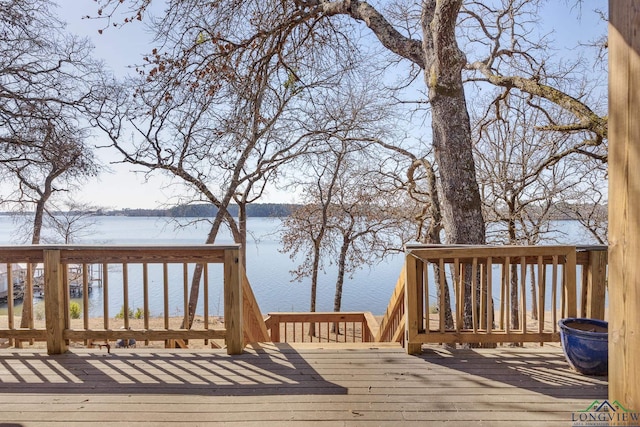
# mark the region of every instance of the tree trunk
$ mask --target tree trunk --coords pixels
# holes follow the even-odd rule
[[[423,9],[423,47],[425,58],[425,79],[428,87],[432,116],[433,145],[441,179],[444,224],[448,243],[485,244],[485,228],[482,214],[480,193],[477,181],[471,139],[470,120],[466,104],[461,71],[466,62],[464,55],[458,47],[455,32],[457,17],[462,1],[444,1],[426,0]]]
[[[190,329],[193,323],[197,306],[200,284],[204,268],[204,264],[196,264],[193,275],[190,289],[188,307],[188,313],[185,313],[181,327],[183,329]],[[228,223],[233,220],[233,219],[226,209],[220,208],[218,212],[205,241],[205,244],[212,244],[214,243],[220,228],[225,219]],[[239,231],[229,224],[235,241],[242,240],[242,239],[239,235]],[[242,246],[246,246],[244,243]]]
[[[532,305],[531,319],[538,320],[538,308],[537,287],[535,269],[534,265],[529,265],[530,273],[530,286]]]
[[[457,18],[461,5],[461,1],[425,0],[422,13],[423,49],[425,60],[425,78],[429,91],[429,99],[431,107],[433,140],[434,151],[441,178],[443,212],[447,243],[478,244],[485,244],[485,228],[472,148],[470,120],[467,108],[461,73],[466,61],[464,55],[458,47],[455,32]],[[471,311],[472,304],[480,305],[479,296],[472,299],[470,273],[465,275],[464,328],[472,328]]]
[[[241,243],[240,251],[242,258],[243,263],[242,267],[246,270],[246,253],[247,231],[247,204],[243,202],[244,203],[238,203],[238,228],[241,241],[236,243]]]
[[[54,173],[50,173],[46,178],[44,184],[44,188],[42,191],[38,190],[40,197],[36,204],[33,224],[32,243],[33,245],[40,244],[41,236],[46,204],[53,192],[53,187],[52,185],[53,181],[57,175]]]
[[[320,246],[321,238],[314,241],[314,248],[313,261],[311,283],[310,310],[310,312],[316,312],[317,287],[318,277],[320,261]],[[308,336],[316,336],[315,323],[311,322],[309,328]]]
[[[45,179],[44,190],[40,194],[40,199],[37,201],[33,224],[32,245],[40,244],[41,236],[46,204],[53,192],[52,182],[54,178],[51,174]],[[33,310],[33,299],[31,289],[24,291],[21,321],[21,328],[29,328]],[[20,341],[16,340],[16,347],[21,348],[22,346]],[[24,284],[25,288],[28,285]]]
[[[31,243],[35,245],[39,244],[41,239],[42,227],[43,223],[44,215],[45,200],[41,197],[38,201],[36,205],[36,209],[34,214],[33,229],[32,238]]]
[[[518,277],[518,267],[515,263],[510,266],[510,283],[511,291],[510,295],[511,301],[511,328],[516,329],[520,329],[519,312],[519,306]]]
[[[516,329],[520,329],[520,306],[518,294],[518,264],[514,264],[510,267],[511,271],[511,279],[510,283],[511,291],[511,295],[506,296],[511,299],[511,308],[510,319],[506,320],[511,322],[511,328]],[[509,235],[509,242],[514,245],[517,241],[516,224],[515,219],[515,196],[513,196],[509,202],[509,221],[507,227],[507,231]],[[511,346],[516,347],[522,345],[521,343],[512,343]],[[524,321],[526,322],[526,316],[523,316]]]
[[[345,272],[345,267],[348,249],[351,243],[351,242],[348,238],[344,237],[343,242],[341,246],[338,263],[338,273],[336,282],[336,286],[334,300],[334,312],[339,312],[341,308],[341,303],[344,280]],[[336,323],[334,323],[332,332],[339,334],[339,325]]]
[[[433,244],[441,244],[440,233],[442,229],[442,217],[440,209],[440,201],[435,172],[432,166],[429,162],[422,160],[427,174],[428,187],[431,200],[429,210],[431,221],[427,231],[426,243]],[[441,291],[440,280],[440,266],[434,263],[433,268],[437,286],[437,295],[438,307],[440,307],[440,303],[444,297],[445,317],[445,328],[450,329],[454,329],[454,321],[451,306],[450,290],[445,276],[444,281],[443,292]]]

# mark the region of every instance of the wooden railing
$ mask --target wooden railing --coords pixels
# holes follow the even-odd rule
[[[199,339],[210,340],[223,339],[229,354],[241,353],[247,338],[247,331],[243,331],[243,306],[253,308],[258,306],[243,300],[243,289],[247,290],[248,282],[244,276],[238,245],[220,246],[205,245],[189,246],[63,246],[0,246],[0,262],[7,265],[9,289],[6,325],[0,324],[0,337],[14,341],[19,346],[24,341],[46,341],[49,354],[57,354],[66,351],[70,341],[110,341],[134,339],[140,341],[161,341]],[[33,272],[38,264],[43,266],[43,276],[45,315],[44,324],[36,319],[32,310],[24,322],[16,316],[13,291],[12,264],[26,265],[26,279],[23,284],[24,300],[28,305],[33,295],[34,281]],[[182,316],[187,313],[190,277],[196,264],[204,265],[201,283],[203,298],[203,319],[197,328],[182,328]],[[222,264],[224,307],[224,324],[217,327],[210,322],[209,310],[210,268],[211,264]],[[100,310],[102,326],[91,325],[89,314],[89,288],[91,280],[88,273],[91,265],[101,267],[102,275],[100,279],[103,295],[103,305]],[[170,316],[169,291],[170,269],[182,269],[180,284],[183,290],[180,304],[182,315],[175,319]],[[138,320],[130,319],[129,314],[133,308],[129,297],[130,277],[134,270],[140,273],[143,290],[143,303]],[[81,272],[74,283],[82,288],[82,320],[70,319],[70,268]],[[149,295],[152,287],[161,287],[163,298],[162,326],[150,328]],[[122,319],[115,319],[109,307],[109,292],[117,287],[122,289]],[[151,268],[159,270],[160,283],[152,283],[148,275]],[[111,268],[119,270],[121,274],[111,274]]]
[[[577,252],[576,263],[582,267],[581,272],[581,305],[580,316],[583,317],[605,320],[605,305],[607,293],[607,288],[608,276],[607,272],[608,264],[608,246],[583,246],[577,248]]]
[[[403,266],[386,311],[381,321],[375,340],[377,342],[401,342],[404,346],[405,328],[405,296],[406,274],[406,266]]]
[[[582,313],[604,317],[604,291],[606,272],[606,251],[596,247],[580,252],[580,263],[577,262],[577,252],[574,246],[432,246],[412,245],[407,247],[405,268],[406,336],[406,348],[409,353],[419,352],[422,343],[473,343],[546,342],[559,340],[557,321],[563,317],[575,317],[578,313],[576,277],[577,273],[576,265],[582,264]],[[433,305],[436,293],[444,294],[447,288],[452,290],[452,318],[448,327],[445,317],[446,308],[443,297]],[[530,296],[530,285],[533,283],[537,293],[534,305]],[[437,276],[430,272],[432,266],[436,266]]]
[[[240,353],[245,344],[253,342],[401,342],[411,352],[417,352],[422,343],[489,343],[558,341],[557,320],[567,316],[605,318],[607,247],[539,246],[534,247],[514,246],[407,246],[406,261],[380,326],[370,313],[272,313],[264,321],[240,262],[238,246],[189,246],[93,247],[87,246],[24,246],[0,247],[0,260],[7,285],[20,281],[25,302],[32,299],[35,288],[44,289],[45,318],[40,320],[32,309],[25,318],[17,316],[14,304],[14,286],[6,286],[8,304],[6,316],[0,316],[0,339],[8,339],[18,347],[27,341],[46,341],[49,353],[60,353],[67,349],[70,341],[85,342],[125,340],[179,342],[196,339],[223,340],[230,354]],[[201,284],[203,320],[188,329],[182,328],[182,316],[171,317],[168,288],[177,284],[183,290],[179,303],[183,313],[187,312],[190,277],[196,264],[204,265]],[[129,291],[136,271],[144,291],[143,306],[139,311],[139,319],[130,319],[129,314],[116,319],[109,305],[110,290],[122,291],[121,312],[128,314],[133,308]],[[210,284],[213,264],[222,264],[221,274],[224,285],[224,322],[210,321]],[[99,284],[102,288],[101,324],[89,316],[89,292],[92,281],[91,271],[100,271]],[[162,294],[163,306],[160,325],[152,327],[149,300],[152,289],[156,295]],[[82,319],[71,319],[69,308],[73,289],[82,295]],[[439,290],[441,294],[448,288],[451,292],[452,317],[451,326],[446,323],[444,301],[434,299]],[[531,278],[537,291],[535,313],[530,295]],[[177,268],[181,270],[178,280],[167,272]],[[152,269],[162,277],[154,282],[149,277]],[[431,273],[433,265],[437,267],[437,275]],[[471,304],[471,295],[475,295],[476,304]],[[23,271],[16,271],[19,262]],[[517,290],[517,299],[510,297]]]
[[[377,333],[377,323],[374,317],[368,312],[311,312],[307,313],[270,313],[265,321],[271,342],[319,342],[336,343],[373,342]]]

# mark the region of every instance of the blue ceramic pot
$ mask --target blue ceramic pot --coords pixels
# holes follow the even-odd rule
[[[608,322],[596,319],[578,318],[567,318],[559,321],[560,332],[563,351],[568,362],[572,368],[581,373],[587,375],[608,375]]]

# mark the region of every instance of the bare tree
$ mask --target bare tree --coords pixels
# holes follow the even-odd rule
[[[381,176],[372,164],[379,159],[375,157],[367,159],[360,153],[353,153],[352,158],[345,162],[340,173],[335,192],[334,201],[329,212],[331,219],[329,223],[330,239],[327,245],[331,248],[329,252],[338,268],[336,280],[334,302],[334,311],[338,312],[341,308],[343,290],[345,279],[358,270],[379,262],[386,254],[397,251],[406,241],[399,241],[397,230],[402,230],[407,224],[401,208],[391,194],[382,191],[379,184]]]
[[[70,190],[69,185],[97,173],[98,167],[87,141],[88,133],[85,118],[92,101],[98,96],[105,74],[100,64],[90,58],[91,47],[86,39],[81,39],[64,32],[64,25],[52,12],[54,4],[44,0],[11,0],[0,6],[0,29],[3,35],[0,46],[0,166],[6,182],[13,184],[11,189],[5,188],[4,201],[17,209],[33,209],[35,213],[33,221],[31,243],[39,243],[47,202],[57,192]]]
[[[380,147],[375,143],[378,138],[393,138],[389,129],[395,115],[383,92],[373,86],[364,78],[345,81],[324,102],[314,101],[314,112],[304,124],[303,132],[308,135],[308,147],[314,147],[293,163],[298,174],[290,179],[305,195],[305,206],[284,221],[283,243],[285,252],[291,252],[292,257],[304,253],[304,260],[295,272],[296,278],[311,277],[311,310],[315,311],[318,274],[325,262],[338,265],[334,309],[340,310],[344,277],[359,267],[376,262],[388,250],[400,250],[403,242],[392,238],[392,233],[385,234],[382,230],[389,230],[392,224],[406,224],[393,208],[398,189],[391,188],[393,195],[381,184],[387,177],[386,156],[380,156]]]
[[[422,70],[428,94],[434,157],[440,176],[442,213],[447,242],[477,244],[485,243],[485,228],[473,154],[471,127],[464,87],[464,81],[482,82],[508,90],[515,90],[531,95],[533,107],[552,104],[566,112],[561,121],[550,121],[543,130],[576,133],[585,137],[566,149],[566,153],[554,153],[548,160],[549,166],[568,153],[581,153],[606,160],[600,151],[607,136],[606,118],[598,114],[583,100],[556,84],[555,76],[546,67],[545,57],[535,57],[544,51],[536,41],[531,30],[539,2],[535,0],[505,0],[488,6],[484,2],[453,0],[413,2],[392,2],[384,11],[365,1],[352,0],[224,1],[203,4],[194,0],[170,4],[164,21],[173,24],[197,11],[211,16],[208,26],[192,25],[180,33],[183,40],[191,40],[194,52],[203,43],[210,43],[216,52],[203,60],[215,70],[232,61],[233,66],[258,67],[271,57],[259,53],[264,46],[271,46],[280,56],[291,53],[293,46],[301,54],[292,56],[289,65],[293,81],[297,81],[297,70],[304,65],[304,53],[324,51],[343,55],[326,55],[327,60],[346,62],[352,60],[355,44],[345,34],[358,34],[357,24],[364,24],[383,47],[409,64],[409,74],[415,76],[415,69]],[[111,20],[124,3],[131,8],[131,15],[125,20],[140,19],[152,0],[128,1],[104,0],[100,11]],[[470,326],[471,291],[465,302],[465,328]],[[179,63],[187,48],[171,56],[171,63]],[[465,39],[463,52],[457,40],[458,34]],[[249,20],[250,26],[239,26]]]
[[[415,241],[427,244],[441,244],[441,234],[443,227],[437,176],[433,164],[426,155],[420,157],[406,149],[380,141],[376,142],[386,149],[401,155],[410,161],[403,178],[398,177],[394,180],[407,194],[409,200],[404,206],[415,204],[417,209],[405,209],[404,211],[413,215],[407,219],[415,224]],[[436,281],[436,299],[440,308],[440,301],[444,304],[445,328],[454,328],[453,316],[451,305],[450,289],[447,281],[440,287],[440,267],[433,263],[434,277]]]
[[[164,22],[175,24],[195,13],[204,13],[210,17],[207,26],[193,25],[179,35],[184,40],[191,40],[193,51],[205,44],[211,45],[215,53],[204,60],[216,70],[230,61],[234,64],[255,68],[261,66],[269,57],[259,53],[264,46],[271,46],[278,56],[290,58],[289,68],[296,81],[298,70],[305,66],[304,54],[322,52],[326,61],[334,60],[338,63],[348,63],[356,52],[352,39],[345,34],[358,34],[355,23],[362,23],[368,26],[384,47],[425,71],[433,120],[433,138],[436,160],[442,172],[443,204],[448,241],[463,243],[484,243],[484,226],[471,146],[470,126],[462,83],[461,71],[465,64],[464,56],[457,46],[455,31],[461,1],[432,2],[423,2],[421,9],[421,23],[413,21],[409,24],[419,26],[420,31],[412,31],[411,35],[422,35],[423,40],[404,35],[382,13],[366,2],[356,1],[342,1],[294,0],[285,2],[238,2],[227,1],[204,5],[194,2],[183,2],[168,9]],[[102,3],[102,14],[111,18],[123,3],[108,0]],[[135,2],[128,3],[134,12],[127,19],[140,17],[151,1]],[[180,56],[172,56],[169,65],[180,61],[186,49],[180,49]],[[352,20],[343,20],[341,16],[348,16]],[[240,25],[248,20],[252,25]],[[295,47],[296,54],[289,55]]]
[[[488,5],[470,2],[462,13],[467,23],[465,36],[476,57],[467,64],[468,78],[486,90],[475,111],[481,116],[476,122],[476,155],[487,221],[502,224],[506,227],[491,227],[503,236],[493,234],[496,240],[513,244],[537,244],[550,232],[551,222],[559,204],[580,187],[587,188],[582,182],[591,180],[594,169],[583,165],[605,164],[607,157],[606,141],[607,135],[606,116],[599,115],[594,110],[607,111],[603,106],[603,90],[599,78],[591,78],[592,69],[582,56],[575,55],[573,59],[552,57],[553,41],[548,34],[541,37],[531,37],[539,20],[537,11],[541,1],[506,0],[500,5]],[[516,268],[512,268],[512,325],[519,328],[518,296]],[[530,284],[533,317],[537,316],[537,295],[535,274],[531,265]],[[479,37],[477,27],[482,30],[483,37]],[[496,87],[487,91],[487,83]]]
[[[608,242],[608,214],[607,210],[608,204],[608,194],[606,185],[607,173],[606,166],[598,161],[586,161],[582,158],[582,161],[574,161],[574,169],[583,177],[578,185],[564,197],[563,203],[557,205],[558,211],[567,218],[576,220],[583,227],[587,234],[586,238],[590,238],[598,244],[605,246]]]
[[[552,133],[538,131],[536,126],[558,112],[548,109],[528,108],[529,97],[507,92],[493,103],[495,110],[492,115],[484,115],[477,125],[476,156],[487,221],[494,225],[490,234],[496,242],[536,245],[552,233],[552,221],[558,205],[570,194],[580,187],[591,171],[584,168],[580,170],[574,157],[584,157],[574,153],[568,154],[549,163],[549,159],[559,152],[565,152],[576,143],[575,136],[569,133]],[[519,314],[517,278],[518,270],[514,264],[511,271],[512,328],[519,328]],[[537,319],[537,283],[533,266],[529,270],[532,312],[532,318]]]
[[[535,244],[543,238],[543,233],[550,233],[549,224],[552,213],[551,209],[563,196],[580,182],[582,174],[576,173],[569,158],[549,164],[548,160],[553,154],[574,143],[572,135],[562,133],[552,134],[536,131],[535,126],[544,114],[541,110],[527,108],[527,99],[514,94],[508,96],[509,101],[500,104],[499,113],[488,119],[484,118],[478,122],[477,131],[476,155],[487,220],[491,223],[502,223],[504,227],[495,228],[491,234],[492,240],[512,244],[524,243]]]
[[[303,207],[293,212],[291,216],[284,220],[284,231],[282,238],[284,252],[290,252],[290,257],[295,258],[300,252],[304,254],[303,261],[294,273],[294,279],[298,280],[310,276],[311,280],[310,289],[310,312],[316,312],[318,277],[323,264],[322,249],[327,245],[326,238],[329,226],[330,214],[337,183],[342,166],[348,153],[345,141],[343,141],[338,143],[334,149],[331,148],[308,166],[313,184],[307,188],[307,199]],[[311,324],[309,335],[315,335],[315,325]]]
[[[40,244],[43,224],[47,218],[51,216],[49,204],[50,200],[56,193],[63,192],[68,193],[71,189],[74,181],[80,181],[87,177],[95,175],[97,168],[91,152],[83,143],[81,132],[76,129],[71,129],[69,133],[55,128],[55,124],[48,122],[42,127],[28,129],[28,138],[32,140],[27,147],[18,145],[10,147],[21,152],[21,160],[15,159],[3,165],[7,174],[7,181],[16,185],[5,198],[5,203],[20,207],[23,212],[34,212],[30,232],[32,244]]]
[[[313,140],[318,128],[308,126],[314,113],[313,98],[317,91],[333,91],[347,69],[330,64],[314,63],[310,56],[303,59],[310,62],[303,68],[295,57],[303,53],[296,50],[285,53],[279,50],[279,41],[260,45],[252,54],[256,58],[228,55],[216,37],[204,29],[223,23],[201,10],[194,10],[192,15],[180,17],[179,21],[161,20],[154,24],[159,34],[170,34],[166,48],[184,53],[178,64],[171,53],[155,51],[147,59],[149,66],[141,70],[142,78],[135,83],[134,106],[126,107],[130,101],[126,91],[121,93],[121,98],[111,106],[112,116],[97,117],[96,124],[110,136],[112,146],[121,153],[125,162],[141,166],[151,172],[164,172],[183,184],[180,203],[207,201],[219,209],[204,243],[214,243],[220,228],[224,223],[229,227],[236,242],[246,251],[246,205],[260,199],[269,180],[277,178],[279,168],[306,150],[307,140]],[[188,312],[184,322],[192,323],[197,303],[201,268],[199,265],[193,275]],[[227,211],[233,201],[239,206],[239,217],[237,221]],[[130,141],[122,135],[127,126],[134,128],[135,140]],[[253,66],[238,66],[242,60],[257,61]],[[250,22],[238,23],[237,31],[244,31]],[[193,25],[200,29],[193,34]]]
[[[86,236],[90,235],[94,232],[93,227],[96,225],[95,216],[99,210],[96,206],[70,198],[68,198],[50,208],[48,219],[46,222],[47,229],[51,231],[51,236],[45,236],[44,239],[51,242],[62,242],[66,244],[74,243]]]
[[[40,243],[43,224],[47,216],[50,202],[58,193],[71,191],[76,184],[97,173],[98,165],[87,142],[87,114],[102,92],[101,88],[106,76],[101,65],[90,57],[91,48],[88,41],[65,32],[64,25],[53,13],[53,4],[46,0],[9,0],[0,5],[0,123],[0,170],[5,186],[1,201],[12,209],[33,212],[30,241],[34,244]],[[32,309],[32,300],[27,296],[23,306],[21,327],[27,327]]]
[[[465,67],[469,80],[499,89],[494,100],[487,104],[487,110],[497,106],[500,100],[508,97],[510,92],[517,92],[527,97],[527,108],[544,111],[556,111],[540,120],[536,127],[540,131],[551,133],[556,132],[573,135],[572,142],[549,156],[546,163],[551,164],[571,154],[580,154],[606,162],[607,119],[605,113],[606,105],[602,103],[603,79],[589,79],[594,69],[581,56],[574,59],[552,57],[555,50],[552,33],[539,35],[537,26],[541,20],[539,11],[544,0],[504,0],[493,5],[472,1],[466,3],[461,14],[463,35],[468,51],[473,53]]]

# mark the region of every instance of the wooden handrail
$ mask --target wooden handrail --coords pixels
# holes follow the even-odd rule
[[[605,305],[607,286],[608,251],[606,246],[597,246],[599,247],[578,248],[577,257],[577,263],[582,265],[581,296],[581,317],[591,318],[605,320]]]
[[[244,339],[245,344],[271,341],[268,333],[266,324],[254,295],[248,279],[245,273],[243,272],[242,284],[243,298],[243,309],[244,319],[243,323]]]
[[[0,264],[27,263],[32,274],[35,270],[44,273],[46,329],[33,328],[33,318],[28,328],[16,328],[11,315],[4,330],[0,324],[0,337],[17,340],[46,340],[49,353],[65,352],[69,340],[108,340],[128,338],[151,340],[225,339],[229,354],[237,354],[247,343],[286,340],[312,323],[325,325],[329,336],[329,326],[352,323],[352,334],[362,341],[402,342],[415,351],[426,342],[487,342],[558,341],[557,322],[561,316],[577,316],[576,265],[581,265],[581,316],[604,318],[606,274],[606,247],[537,246],[453,246],[409,245],[407,260],[398,279],[384,317],[379,326],[371,313],[271,313],[267,320],[263,318],[244,271],[237,245],[135,246],[32,245],[28,246],[0,246]],[[103,272],[104,298],[117,282],[109,279],[108,267],[113,264],[123,265],[124,313],[129,309],[125,269],[130,265],[142,264],[144,272],[144,328],[112,329],[106,300],[103,309],[104,329],[89,329],[88,313],[83,314],[83,328],[71,328],[69,316],[69,284],[73,277],[81,282],[84,304],[88,305],[87,294],[88,266],[97,265]],[[224,263],[225,313],[224,329],[209,329],[206,303],[204,329],[171,329],[169,320],[167,265],[176,264],[183,267],[184,307],[186,303],[188,265],[204,264],[204,294],[208,293],[208,263]],[[163,265],[164,308],[165,324],[161,330],[149,330],[147,265]],[[429,321],[430,280],[445,286],[445,264],[453,269],[450,283],[455,307],[453,329],[445,328],[441,301],[438,321]],[[509,277],[529,278],[531,265],[537,275],[539,317],[536,325],[528,325],[525,313],[530,302],[522,280],[512,286]],[[465,327],[461,308],[468,292],[482,295],[471,314],[471,323]],[[516,306],[520,309],[517,328],[507,315]],[[545,306],[548,302],[547,289],[552,299],[552,318],[545,317]],[[506,296],[515,288],[521,297],[515,306]],[[429,277],[431,264],[439,266],[439,278]],[[500,283],[500,292],[493,293],[487,283]],[[465,278],[476,277],[468,286],[463,286]],[[25,281],[31,292],[35,280]],[[9,313],[13,315],[13,304],[9,304]],[[335,341],[348,337],[335,335]],[[125,326],[129,323],[128,315],[124,320]]]
[[[333,342],[373,342],[374,333],[378,327],[377,323],[371,313],[357,312],[278,312],[269,314],[265,321],[272,342],[314,342],[330,342],[333,335]],[[336,326],[342,325],[345,334],[331,329]],[[309,335],[311,323],[316,326],[314,335]],[[351,334],[347,333],[348,326],[351,326]]]
[[[493,343],[533,341],[540,342],[560,340],[556,322],[562,317],[574,317],[578,315],[577,284],[577,264],[582,266],[582,315],[602,316],[604,311],[604,284],[606,280],[606,247],[576,249],[572,246],[546,246],[408,245],[405,266],[406,285],[405,296],[407,316],[405,326],[408,339],[406,346],[408,352],[419,352],[422,343]],[[444,310],[439,310],[438,329],[431,328],[428,310],[431,285],[428,272],[430,264],[438,266],[440,276],[435,282],[443,286],[445,265],[451,269],[451,283],[454,297],[454,328],[445,328],[443,320]],[[537,319],[535,326],[529,324],[528,314],[532,303],[527,291],[530,285],[529,280],[535,280],[536,291]],[[551,319],[545,317],[547,301],[551,307]],[[491,292],[496,283],[501,287],[497,294]],[[512,301],[511,295],[517,295],[518,301]],[[547,297],[548,290],[551,294],[551,302]],[[465,314],[464,307],[470,307]]]
[[[0,246],[0,262],[9,265],[18,263],[43,264],[43,279],[46,325],[46,329],[26,328],[15,328],[11,314],[7,329],[0,328],[0,336],[19,340],[34,339],[47,340],[47,351],[52,355],[67,351],[69,340],[104,340],[123,339],[150,340],[225,339],[228,354],[242,353],[245,344],[243,314],[243,305],[251,309],[252,336],[265,339],[267,330],[254,320],[257,305],[243,271],[239,245],[111,246],[77,245],[33,245],[28,246]],[[182,281],[184,287],[183,308],[187,309],[189,266],[204,265],[206,279],[208,264],[223,264],[224,302],[224,329],[210,329],[208,315],[204,320],[204,329],[181,329],[169,328],[168,297],[168,264],[180,264],[183,270]],[[88,303],[88,265],[99,265],[103,272],[102,285],[107,299],[109,287],[116,286],[115,280],[109,280],[108,266],[115,264],[122,266],[122,273],[124,329],[112,329],[106,300],[103,308],[104,329],[97,330],[89,328]],[[148,274],[147,265],[158,264],[162,266],[164,293],[164,328],[159,330],[149,330],[148,293]],[[129,289],[128,276],[129,266],[142,265],[144,293],[144,329],[129,328]],[[83,327],[72,329],[69,314],[71,282],[78,280],[80,285],[73,284],[83,293],[84,313],[82,321]],[[34,280],[30,278],[24,282],[30,294],[33,290]],[[13,298],[9,298],[9,311],[13,315]],[[204,287],[207,294],[208,281],[204,280]],[[243,297],[245,293],[249,298],[248,304]],[[255,334],[255,326],[262,335]]]
[[[375,342],[400,342],[404,336],[404,333],[396,333],[399,328],[404,332],[404,323],[400,320],[404,318],[404,300],[406,272],[406,265],[403,266],[385,313],[380,323],[378,333],[375,337]]]
[[[363,342],[375,342],[378,334],[380,326],[379,326],[378,322],[372,314],[371,312],[364,312],[363,337]]]

